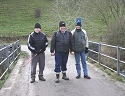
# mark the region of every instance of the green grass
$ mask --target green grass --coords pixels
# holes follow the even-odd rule
[[[27,57],[27,53],[23,51],[21,51],[20,59],[21,58],[26,58]]]
[[[0,2],[0,30],[0,36],[5,37],[12,36],[17,36],[28,35],[33,31],[35,22],[39,22],[40,23],[42,27],[42,31],[48,35],[49,36],[51,36],[55,30],[56,31],[58,28],[58,24],[60,20],[64,20],[66,22],[67,28],[71,30],[74,29],[75,25],[75,18],[77,17],[81,17],[83,20],[83,27],[88,33],[89,34],[93,34],[97,36],[101,35],[106,32],[105,28],[106,28],[96,16],[92,15],[91,10],[88,6],[86,2],[82,1],[80,3],[78,7],[81,7],[80,12],[77,13],[79,14],[76,14],[77,10],[78,10],[76,5],[75,5],[75,1],[70,1],[69,3],[68,0],[64,1],[58,1],[58,8],[61,19],[59,17],[57,13],[56,0],[3,0],[1,1]],[[40,9],[41,11],[41,18],[34,18],[35,11],[36,9]],[[62,2],[68,2],[66,5]],[[67,6],[67,5],[69,6],[69,10]],[[73,7],[76,6],[76,8]],[[72,5],[73,3],[74,5]],[[89,13],[86,13],[87,12]]]
[[[0,9],[1,13],[0,18],[0,29],[3,29],[0,32],[1,36],[14,36],[18,35],[18,36],[22,35],[26,35],[32,32],[34,28],[34,25],[36,22],[40,22],[42,26],[45,22],[46,21],[42,21],[44,20],[46,16],[44,16],[48,13],[45,11],[44,11],[47,6],[47,2],[48,4],[49,0],[36,0],[38,1],[34,0],[20,0],[22,1],[18,0],[6,0],[1,2],[0,3]],[[34,18],[34,14],[36,9],[41,9],[42,15],[43,18]]]
[[[115,73],[110,70],[105,68],[97,63],[94,64],[94,65],[99,68],[99,69],[103,71],[113,79],[119,81],[123,83],[125,83],[125,81],[122,79],[123,78],[119,76]],[[90,59],[89,62],[92,62]]]

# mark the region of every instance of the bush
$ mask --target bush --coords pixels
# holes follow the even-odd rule
[[[125,19],[123,18],[119,18],[118,20],[110,24],[109,29],[108,27],[108,32],[105,37],[106,43],[108,44],[117,46],[118,45],[122,47],[125,47],[125,43],[122,41],[125,41]]]
[[[122,17],[117,20],[111,23],[108,29],[108,32],[104,37],[103,43],[104,42],[107,44],[117,46],[117,45],[121,47],[124,47],[125,49],[125,42],[124,44],[125,38],[125,19]],[[120,60],[123,60],[124,61],[125,54],[125,50],[122,50],[121,48],[120,53]],[[108,54],[112,56],[112,57],[116,57],[117,59],[116,55],[117,57],[116,51],[111,50],[113,51],[112,52]],[[122,63],[121,65],[121,69],[122,71],[125,67],[125,63],[124,66]],[[105,48],[104,50],[107,54],[109,52],[107,50],[109,49]],[[110,62],[110,64],[113,64],[115,62]]]
[[[36,8],[34,17],[37,18],[41,18],[41,9],[37,9]]]

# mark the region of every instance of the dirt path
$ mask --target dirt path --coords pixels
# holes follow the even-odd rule
[[[49,48],[47,48],[46,53],[46,65],[44,73],[46,80],[45,82],[41,81],[38,80],[38,76],[36,75],[37,78],[35,83],[29,83],[30,77],[30,65],[29,63],[26,67],[22,67],[23,61],[25,59],[21,59],[19,60],[17,65],[19,69],[18,73],[15,78],[15,79],[11,76],[0,91],[0,96],[125,96],[125,84],[120,83],[110,79],[106,74],[91,64],[88,64],[89,74],[90,75],[92,79],[88,80],[83,78],[83,75],[81,79],[77,79],[75,78],[76,74],[74,58],[75,57],[70,55],[69,58],[67,67],[68,67],[67,75],[70,79],[71,80],[67,81],[60,79],[61,81],[59,84],[55,83],[54,62],[54,57],[50,56]],[[30,56],[30,51],[28,50],[26,45],[22,45],[21,48],[22,51],[26,51]],[[12,80],[14,81],[11,85]],[[38,73],[38,68],[37,70],[37,75]],[[10,85],[12,86],[9,86]]]

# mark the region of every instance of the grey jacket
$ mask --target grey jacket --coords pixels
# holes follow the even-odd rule
[[[73,36],[73,39],[75,48],[75,52],[80,52],[85,51],[85,47],[89,48],[88,47],[88,39],[87,34],[85,30],[81,29],[82,30],[78,32],[77,30],[76,32],[76,29],[72,30],[71,32]]]

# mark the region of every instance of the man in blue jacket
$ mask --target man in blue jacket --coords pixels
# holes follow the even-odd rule
[[[74,55],[74,46],[71,32],[67,31],[66,29],[66,25],[64,21],[60,21],[59,24],[59,30],[53,34],[51,42],[51,49],[50,47],[51,56],[54,56],[55,54],[55,70],[54,70],[56,73],[56,78],[55,82],[58,83],[60,82],[59,78],[60,74],[61,71],[62,73],[62,79],[66,80],[70,80],[69,79],[66,75],[67,66],[66,68],[66,66],[68,58],[69,52],[69,48],[72,55],[73,53]]]
[[[42,32],[41,31],[41,25],[38,23],[36,23],[34,28],[34,32],[31,33],[28,38],[28,48],[31,52],[31,56],[32,58],[35,54],[36,56],[32,59],[31,64],[31,81],[29,82],[33,83],[35,82],[36,68],[38,62],[39,64],[39,76],[38,74],[39,80],[44,81],[47,79],[44,79],[43,74],[44,69],[45,65],[45,55],[44,50],[45,52],[47,45],[48,47],[48,41],[45,34]]]

